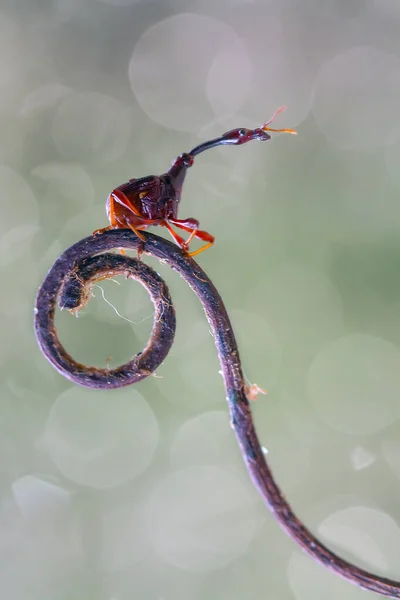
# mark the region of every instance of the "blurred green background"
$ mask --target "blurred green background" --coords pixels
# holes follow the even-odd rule
[[[303,555],[274,522],[249,480],[230,426],[215,348],[199,302],[174,272],[146,258],[168,282],[177,309],[177,336],[172,351],[156,375],[130,389],[104,393],[79,388],[64,379],[42,358],[32,328],[34,296],[50,265],[65,248],[106,224],[105,199],[111,190],[130,178],[165,172],[176,155],[232,127],[258,127],[283,103],[289,107],[276,121],[276,127],[297,127],[299,136],[275,135],[269,143],[216,149],[198,157],[186,179],[179,217],[198,217],[202,227],[217,237],[215,246],[198,259],[224,297],[238,340],[247,379],[269,390],[253,406],[257,429],[278,482],[298,515],[329,547],[361,566],[389,577],[400,578],[400,427],[400,313],[398,267],[400,256],[400,3],[396,0],[279,0],[158,0],[2,0],[0,4],[0,282],[0,587],[7,600],[229,600],[297,600],[366,598],[365,593],[342,581]],[[56,315],[61,339],[74,357],[91,365],[121,364],[143,348],[152,324],[152,305],[138,283],[104,281],[77,319],[66,313]]]

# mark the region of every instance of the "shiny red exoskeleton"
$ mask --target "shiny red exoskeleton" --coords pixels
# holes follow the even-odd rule
[[[268,141],[271,137],[267,131],[297,133],[290,129],[272,129],[268,126],[279,112],[285,108],[281,107],[263,127],[251,130],[242,128],[232,130],[219,137],[194,147],[189,153],[180,154],[166,173],[159,176],[149,176],[137,179],[132,179],[128,182],[119,186],[111,192],[107,199],[106,208],[110,226],[96,231],[95,235],[109,229],[128,228],[135,232],[140,239],[146,241],[140,231],[152,226],[160,225],[166,227],[177,244],[191,256],[196,255],[214,244],[214,237],[207,232],[199,229],[199,221],[193,218],[178,219],[178,210],[183,184],[187,170],[193,163],[195,156],[211,148],[221,145],[240,145],[252,140]],[[195,251],[189,252],[189,245],[195,237],[205,242],[203,246]],[[176,233],[173,226],[190,233],[186,240]]]

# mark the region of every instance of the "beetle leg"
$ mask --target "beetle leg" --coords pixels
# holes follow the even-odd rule
[[[133,214],[139,217],[141,216],[140,211],[132,204],[127,196],[122,192],[118,189],[116,189],[111,193],[110,198],[115,202],[116,202],[122,206],[129,209]],[[114,205],[110,203],[110,222],[113,217],[113,211],[111,207]]]
[[[111,195],[110,194],[109,203],[109,214],[110,226],[97,230],[92,234],[102,233],[105,231],[117,228],[118,226],[117,222],[115,218],[115,208],[114,204],[115,202],[115,198]],[[121,255],[125,255],[126,253],[124,249],[120,248],[119,251]]]
[[[171,219],[169,221],[179,228],[184,230],[190,232],[190,236],[188,238],[185,242],[185,249],[188,250],[190,244],[194,237],[195,237],[199,227],[199,221],[193,218],[189,218],[184,220],[176,219]]]
[[[125,202],[121,202],[121,198],[128,203],[130,209],[135,215],[139,216],[140,214],[135,207],[131,205],[131,204],[124,194],[118,190],[115,190],[112,195],[112,202],[110,202],[110,220],[113,221],[114,219],[114,202],[118,202],[124,206],[126,205]],[[126,222],[128,227],[135,233],[142,243],[146,240],[145,236],[127,220]],[[138,258],[140,259],[143,252],[143,244],[140,244],[137,251]],[[124,250],[120,248],[120,254],[125,254]]]
[[[109,215],[110,221],[112,225],[110,226],[116,226],[117,224],[115,217],[115,198],[112,194],[110,197],[110,213]],[[122,256],[126,255],[125,249],[121,248],[120,247],[119,251]]]
[[[115,200],[113,196],[111,195],[110,194],[109,201],[109,215],[110,225],[106,227],[99,229],[95,230],[92,235],[95,235],[100,234],[104,232],[118,227],[118,224],[115,218],[115,213],[114,204]]]
[[[146,240],[145,236],[141,233],[134,226],[129,223],[127,223],[128,227],[132,230],[141,241],[137,249],[137,256],[139,260],[141,259],[141,255],[143,254],[144,243]],[[120,250],[120,254],[124,255],[127,253],[121,247]]]
[[[215,238],[207,232],[199,230],[195,233],[195,237],[208,242],[200,248],[195,251],[187,253],[192,257],[195,256],[199,254],[213,245],[215,241]]]
[[[191,242],[196,235],[197,231],[198,231],[197,229],[193,229],[186,241],[185,244],[186,249],[188,249],[190,245]]]
[[[132,225],[129,223],[127,223],[128,227],[133,231],[142,242],[145,242],[146,240],[145,236],[136,228]]]
[[[175,232],[168,221],[163,221],[159,224],[166,227],[174,240],[180,248],[185,249],[185,240]]]
[[[182,219],[184,220],[171,218],[170,217],[169,222],[183,229],[192,231],[194,229],[198,229],[199,227],[199,221],[196,219],[192,218]]]
[[[93,235],[97,235],[109,230],[114,229],[114,226],[111,225],[106,227],[98,229],[97,229],[93,231]]]
[[[188,252],[189,256],[194,256],[211,247],[214,243],[215,239],[212,235],[205,231],[198,229],[199,223],[196,219],[189,218],[184,220],[174,219],[169,220],[177,227],[186,231],[191,232],[189,237],[184,244],[183,249],[188,251],[189,245],[193,239],[195,237],[204,241],[209,242],[197,250],[192,252]]]

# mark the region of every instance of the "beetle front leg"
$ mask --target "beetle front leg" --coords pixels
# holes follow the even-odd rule
[[[192,252],[188,252],[189,256],[193,257],[199,254],[205,250],[209,248],[214,244],[215,240],[214,236],[205,231],[199,230],[198,230],[194,233],[194,237],[198,237],[197,238],[207,242],[207,243],[197,250]]]
[[[190,236],[188,238],[185,242],[183,247],[187,252],[191,242],[196,235],[196,232],[199,231],[199,221],[193,218],[183,219],[185,220],[175,219],[170,219],[170,222],[176,226],[186,231],[190,232]]]
[[[168,221],[164,221],[160,223],[161,225],[166,227],[174,240],[181,249],[184,249],[185,244],[185,240],[175,232]]]
[[[190,256],[194,256],[211,247],[214,243],[215,239],[212,235],[205,231],[198,229],[199,225],[199,221],[193,218],[183,219],[185,220],[175,219],[170,219],[170,222],[174,224],[177,227],[186,231],[190,233],[189,237],[181,248],[187,251]],[[189,246],[194,237],[202,240],[208,242],[198,250],[189,253]]]

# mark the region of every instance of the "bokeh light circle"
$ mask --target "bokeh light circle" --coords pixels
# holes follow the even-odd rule
[[[39,224],[39,208],[34,194],[29,186],[20,174],[5,165],[0,165],[0,194],[1,206],[0,235],[4,235],[14,228],[20,228],[23,226],[31,227]]]
[[[45,438],[46,447],[52,459],[62,473],[70,479],[82,485],[98,489],[107,489],[124,483],[139,475],[149,466],[159,441],[159,431],[157,421],[151,408],[136,390],[120,390],[113,394],[112,402],[107,391],[89,390],[73,387],[61,394],[52,408],[46,425]]]
[[[228,411],[211,411],[205,412],[187,421],[181,426],[176,435],[171,446],[171,460],[173,464],[180,467],[189,465],[222,464],[231,464],[235,462],[236,455],[234,451],[236,442],[230,425]]]
[[[395,430],[386,437],[382,443],[382,454],[387,463],[395,476],[400,480],[400,441],[398,437],[398,431]]]
[[[394,186],[396,186],[397,190],[400,190],[400,171],[399,167],[400,161],[400,126],[394,127],[394,129],[391,141],[385,148],[385,158],[386,168],[389,175]]]
[[[394,345],[383,339],[368,335],[356,334],[341,338],[326,346],[319,352],[311,366],[308,377],[308,389],[311,401],[319,414],[329,425],[347,434],[365,435],[378,432],[398,419],[400,412],[398,397],[400,386],[400,352]]]
[[[217,19],[197,14],[188,14],[182,13],[159,22],[145,31],[136,44],[129,66],[129,78],[133,92],[145,113],[156,122],[168,127],[183,131],[196,132],[217,117],[225,117],[227,112],[236,111],[246,97],[246,87],[239,82],[251,81],[251,69],[245,46],[238,35],[229,25]],[[234,56],[234,67],[227,68],[227,59]]]
[[[287,569],[287,574],[289,585],[295,600],[329,600],[336,600],[339,598],[346,598],[346,600],[365,600],[366,596],[365,590],[353,586],[349,586],[349,583],[327,569],[323,569],[318,563],[313,561],[307,556],[299,551],[295,551],[291,557]]]
[[[148,506],[149,533],[155,548],[164,561],[181,569],[196,572],[204,572],[219,569],[233,561],[245,552],[250,542],[256,534],[256,519],[251,498],[244,484],[231,472],[216,466],[206,465],[189,467],[167,475],[154,490]]]
[[[141,2],[141,0],[98,0],[101,2],[108,5],[116,7],[126,7],[131,5],[136,4]]]
[[[55,145],[60,155],[66,159],[99,165],[108,164],[116,161],[125,152],[131,133],[131,122],[129,110],[113,97],[95,92],[72,93],[65,97],[60,103],[55,114],[52,129],[52,134]]]
[[[370,46],[351,48],[336,56],[330,61],[324,64],[316,80],[313,101],[313,113],[318,126],[332,144],[342,149],[371,151],[386,144],[391,136],[393,125],[398,120],[398,107],[400,103],[400,58]]]
[[[357,562],[363,561],[363,567],[389,574],[391,569],[397,568],[398,562],[396,558],[400,541],[400,530],[393,518],[382,511],[365,506],[351,506],[344,509],[336,511],[323,521],[318,528],[319,535],[330,544],[334,544],[337,549],[348,551]]]
[[[301,340],[302,344],[317,345],[341,331],[343,316],[343,304],[340,294],[335,286],[325,273],[309,265],[298,262],[287,262],[279,265],[269,273],[249,296],[249,303],[259,307],[260,314],[266,314],[273,329],[279,339],[288,341]]]

